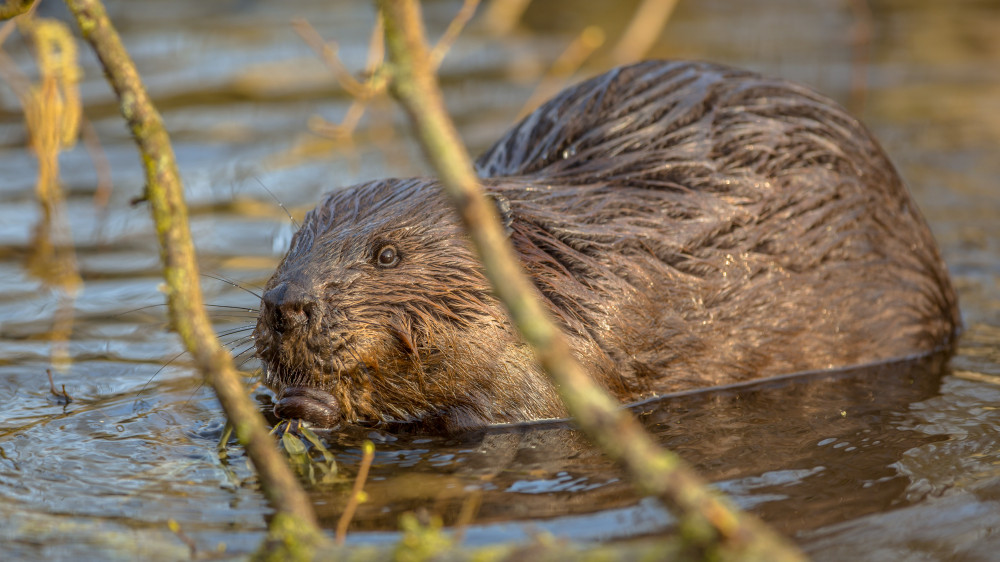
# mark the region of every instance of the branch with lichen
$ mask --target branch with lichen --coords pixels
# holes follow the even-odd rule
[[[86,40],[91,43],[120,102],[120,109],[139,147],[146,175],[146,199],[150,205],[160,244],[171,322],[201,372],[213,388],[240,442],[245,448],[260,478],[264,491],[277,513],[271,523],[271,541],[268,546],[294,558],[311,557],[316,547],[326,544],[325,536],[318,528],[311,504],[276,448],[256,407],[248,397],[228,354],[218,341],[204,309],[182,187],[170,141],[160,116],[153,105],[133,63],[111,23],[100,0],[66,0],[67,5],[74,16]]]
[[[555,383],[570,413],[584,432],[625,469],[641,493],[658,496],[679,518],[680,537],[686,550],[697,556],[763,560],[802,560],[802,554],[757,519],[738,510],[729,501],[713,491],[679,457],[658,447],[637,421],[595,383],[572,357],[566,340],[535,297],[531,283],[523,273],[491,207],[487,202],[469,157],[445,110],[434,73],[434,64],[425,39],[417,0],[378,0],[384,19],[391,69],[391,90],[407,111],[424,150],[467,229],[497,295],[505,303],[524,340],[535,350],[536,358]]]

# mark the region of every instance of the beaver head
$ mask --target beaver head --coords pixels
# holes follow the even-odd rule
[[[383,180],[333,192],[308,214],[279,267],[265,287],[254,336],[257,352],[264,365],[264,383],[280,393],[274,410],[279,417],[303,419],[324,427],[347,423],[416,422],[449,430],[524,419],[558,416],[563,413],[560,402],[527,350],[514,333],[454,212],[432,179]],[[496,199],[501,212],[509,209],[502,199]]]

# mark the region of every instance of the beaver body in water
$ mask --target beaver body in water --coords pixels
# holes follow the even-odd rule
[[[932,236],[888,158],[864,126],[831,101],[803,87],[748,72],[704,63],[646,62],[613,70],[562,92],[519,123],[477,161],[477,171],[496,202],[524,268],[570,340],[573,353],[599,382],[622,400],[810,370],[839,368],[920,354],[952,346],[959,323],[955,296]],[[275,413],[329,427],[342,423],[407,423],[424,430],[454,431],[495,423],[565,416],[562,404],[495,297],[463,229],[434,178],[380,180],[332,192],[309,214],[265,290],[254,336],[268,386],[279,392]]]

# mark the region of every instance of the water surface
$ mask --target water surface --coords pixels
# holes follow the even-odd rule
[[[861,21],[850,3],[779,0],[736,1],[681,2],[649,56],[713,60],[805,82],[848,105],[868,123],[899,167],[937,237],[960,295],[966,329],[958,352],[943,375],[936,358],[680,396],[635,408],[661,443],[677,451],[744,507],[760,515],[820,560],[988,560],[1000,546],[1000,215],[1000,39],[1000,5],[991,2],[871,1],[870,41],[853,43]],[[48,379],[60,293],[29,273],[26,264],[40,212],[34,198],[36,163],[28,151],[20,108],[5,83],[0,88],[0,413],[0,545],[7,559],[177,559],[189,550],[166,526],[172,518],[206,553],[221,544],[235,557],[252,551],[264,535],[270,511],[239,448],[216,454],[223,419],[211,392],[201,384],[166,323],[155,239],[146,206],[130,204],[144,184],[137,154],[96,61],[83,47],[85,113],[93,124],[112,170],[114,190],[105,213],[93,205],[99,175],[81,146],[61,156],[62,179],[83,287],[72,304],[71,366],[53,373],[74,399],[65,406],[49,393]],[[298,217],[326,190],[374,178],[428,173],[397,109],[380,102],[365,113],[351,146],[326,140],[309,131],[310,118],[339,123],[352,103],[288,23],[304,17],[326,38],[336,40],[347,66],[361,69],[374,15],[367,3],[156,1],[108,4],[174,139],[203,270],[254,287],[267,280],[295,228],[261,183]],[[344,478],[308,487],[324,525],[334,526],[358,466],[361,439],[374,439],[379,453],[348,540],[358,544],[396,541],[399,514],[412,510],[454,523],[471,496],[482,502],[464,535],[467,545],[527,539],[540,531],[577,541],[614,540],[664,533],[673,520],[656,501],[635,497],[620,472],[563,423],[485,431],[450,439],[354,431],[328,436]],[[530,7],[516,33],[494,38],[480,19],[462,36],[441,69],[447,103],[473,152],[482,151],[512,123],[548,66],[586,25],[600,24],[613,44],[637,3],[538,2]],[[220,333],[250,326],[257,299],[225,282],[206,278],[203,285],[216,310]],[[436,0],[425,7],[431,34],[440,34],[460,3]],[[31,54],[14,36],[3,47],[21,69],[32,69]],[[578,78],[607,69],[601,50]],[[59,3],[44,1],[43,14],[66,17]],[[272,398],[262,389],[254,390],[263,407]],[[863,98],[851,84],[864,76]]]

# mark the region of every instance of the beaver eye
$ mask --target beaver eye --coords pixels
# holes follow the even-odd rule
[[[377,265],[384,268],[393,267],[398,264],[400,257],[395,247],[391,245],[383,245],[378,251],[376,258]]]

